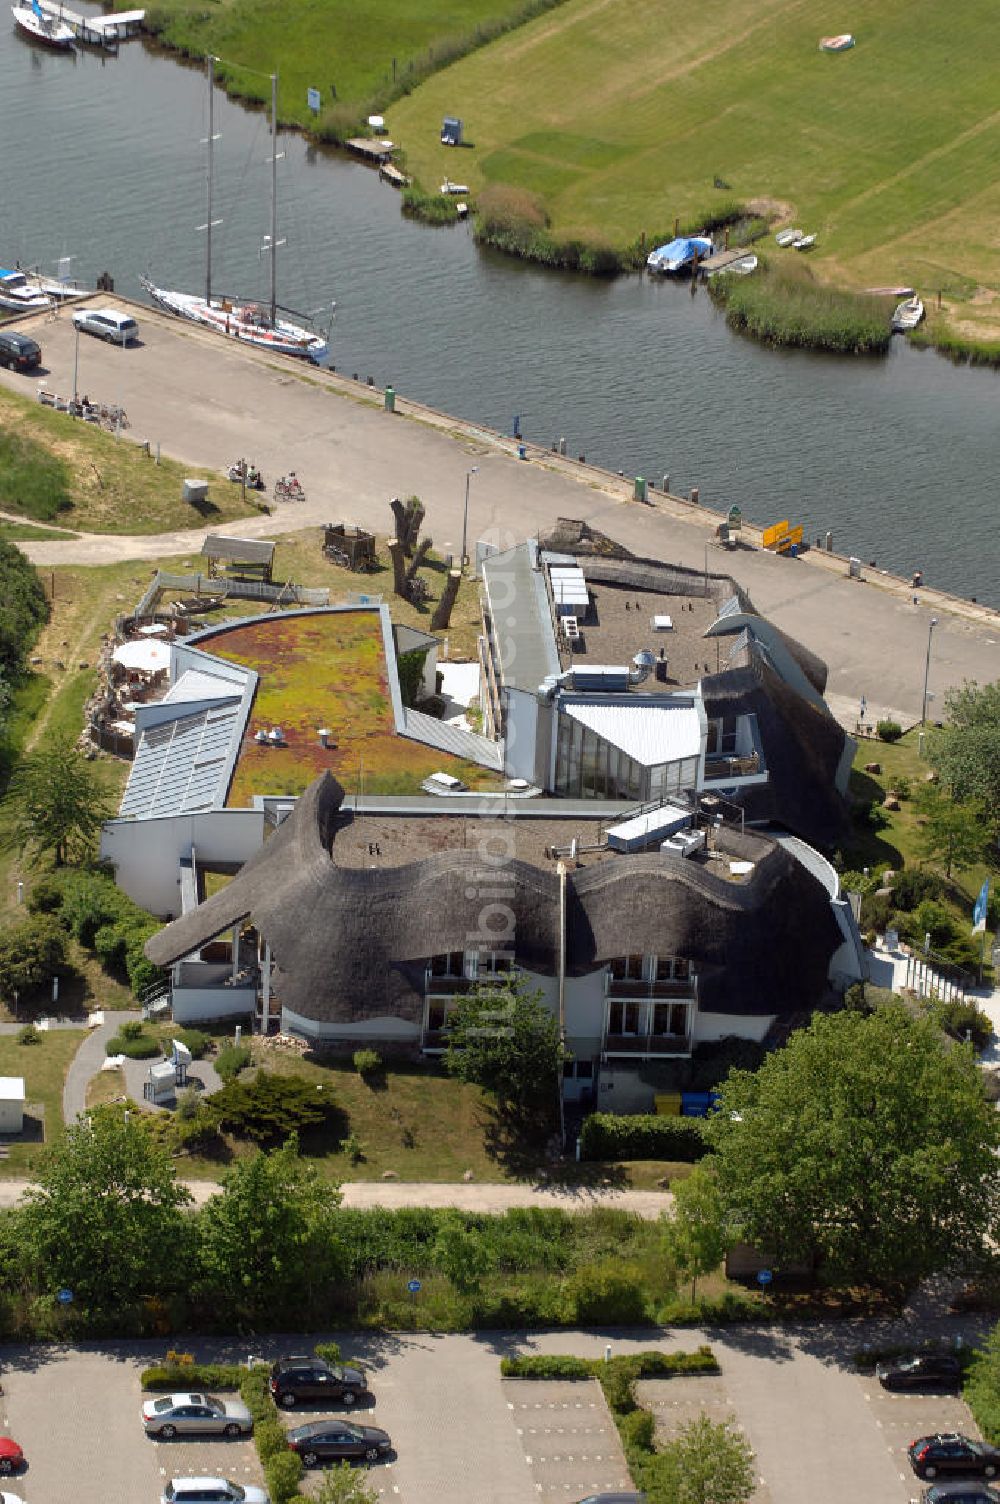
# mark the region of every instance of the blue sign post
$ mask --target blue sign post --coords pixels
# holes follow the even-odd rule
[[[421,1281],[416,1279],[411,1279],[407,1284],[407,1289],[412,1299],[418,1294],[422,1287]]]
[[[766,1290],[773,1280],[773,1272],[769,1269],[764,1268],[758,1271],[756,1276],[758,1284],[761,1286],[762,1290]]]
[[[67,1305],[73,1302],[74,1296],[72,1290],[64,1287],[58,1290],[56,1298],[60,1304]]]

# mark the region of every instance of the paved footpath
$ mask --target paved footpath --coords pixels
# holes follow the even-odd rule
[[[516,1207],[554,1207],[569,1211],[587,1211],[601,1206],[630,1211],[648,1220],[654,1220],[672,1204],[670,1193],[649,1191],[581,1188],[573,1187],[564,1190],[523,1184],[391,1182],[348,1182],[343,1187],[343,1205],[354,1208],[384,1207],[390,1209],[406,1207],[448,1208],[477,1213],[500,1213]],[[0,1179],[0,1208],[14,1206],[32,1184],[25,1179]],[[219,1184],[213,1180],[182,1181],[191,1192],[195,1205],[201,1205],[219,1190]]]
[[[386,532],[390,496],[416,493],[425,501],[428,530],[441,550],[460,552],[466,479],[472,465],[468,535],[512,543],[545,529],[561,516],[579,518],[615,537],[637,552],[737,576],[759,609],[818,653],[830,665],[830,702],[848,725],[863,693],[872,717],[890,711],[906,722],[919,718],[931,617],[937,617],[929,684],[938,704],[949,685],[1000,678],[1000,612],[926,590],[914,595],[903,580],[865,568],[865,582],[848,579],[845,560],[814,550],[796,560],[778,558],[750,546],[726,553],[712,542],[718,515],[656,492],[652,507],[631,502],[631,482],[536,447],[520,462],[513,441],[397,397],[397,414],[383,412],[379,393],[335,375],[222,341],[211,333],[141,308],[143,345],[126,351],[88,340],[85,381],[90,392],[122,392],[132,425],[127,440],[147,441],[185,463],[222,471],[239,454],[251,455],[269,480],[293,468],[305,485],[306,503],[279,503],[273,514],[228,525],[240,535],[270,536],[339,518]],[[99,563],[198,554],[207,526],[163,535],[130,536],[102,535],[25,543],[24,548],[37,564]],[[41,327],[48,370],[45,385],[61,392],[72,391],[74,335],[68,318]],[[23,393],[31,388],[15,373],[0,372],[0,383]],[[927,560],[921,558],[926,580],[934,582]]]

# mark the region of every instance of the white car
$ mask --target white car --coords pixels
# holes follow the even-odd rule
[[[137,322],[132,316],[119,310],[107,307],[101,308],[88,307],[74,310],[72,320],[76,329],[93,334],[101,338],[124,345],[138,340],[139,328]]]
[[[0,1504],[23,1504],[21,1498],[7,1491],[0,1491]]]
[[[243,1486],[221,1477],[183,1477],[172,1479],[167,1483],[161,1496],[161,1504],[270,1504],[269,1495],[261,1488],[251,1485]]]

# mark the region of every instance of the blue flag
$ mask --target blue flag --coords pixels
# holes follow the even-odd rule
[[[985,932],[986,926],[989,891],[989,878],[983,884],[973,908],[973,933]]]

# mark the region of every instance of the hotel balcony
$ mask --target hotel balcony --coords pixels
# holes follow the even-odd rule
[[[605,993],[608,998],[619,999],[694,1000],[696,996],[695,978],[654,980],[618,979],[608,976],[605,985]]]
[[[605,1032],[601,1048],[602,1058],[623,1057],[648,1059],[655,1058],[682,1058],[690,1056],[692,1048],[691,1034],[675,1035],[664,1034],[620,1035]]]

